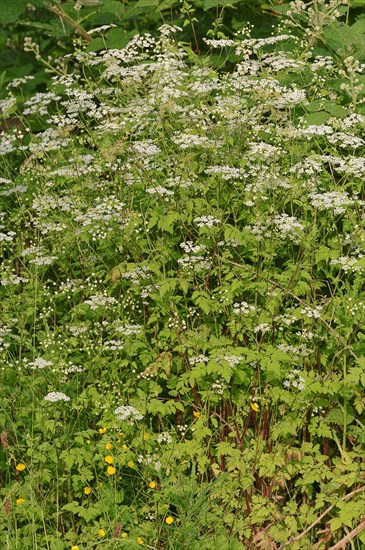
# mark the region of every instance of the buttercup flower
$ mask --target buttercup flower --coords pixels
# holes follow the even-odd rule
[[[129,468],[133,468],[134,467],[134,463],[131,459],[131,461],[129,461],[127,465]]]
[[[100,537],[104,537],[105,535],[105,530],[101,529],[99,529],[98,532],[98,536]]]
[[[107,474],[110,475],[112,475],[116,473],[116,468],[112,466],[108,466],[107,470]]]
[[[106,442],[105,448],[106,450],[110,450],[112,447],[112,443],[108,442],[107,444]]]
[[[87,486],[87,487],[84,488],[84,494],[86,495],[90,495],[92,491],[92,489],[91,488]]]
[[[26,469],[26,465],[24,463],[20,463],[16,465],[16,470],[19,471],[24,471]]]
[[[114,462],[114,458],[110,455],[106,455],[104,459],[106,463],[111,464]]]
[[[174,518],[171,516],[167,516],[165,520],[165,522],[169,525],[170,525],[174,522]]]
[[[259,410],[259,405],[255,402],[253,403],[251,403],[250,406],[253,411],[258,412]]]
[[[144,545],[144,542],[142,538],[141,537],[137,537],[137,543],[140,545]]]
[[[155,481],[151,481],[150,483],[149,481],[149,488],[153,489],[156,488],[156,484]]]
[[[18,505],[19,506],[24,504],[25,503],[25,499],[23,498],[19,498],[17,499],[16,500],[16,505]]]
[[[73,546],[72,545],[71,550],[79,550],[79,547],[77,546]]]
[[[108,428],[103,427],[105,428],[99,428],[98,432],[99,434],[103,434],[106,433],[107,429]]]

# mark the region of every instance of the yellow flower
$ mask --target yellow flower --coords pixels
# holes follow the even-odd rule
[[[107,474],[110,475],[112,475],[116,473],[116,468],[112,466],[108,466],[107,470]]]
[[[151,481],[150,483],[149,481],[149,488],[153,489],[156,488],[156,483],[155,481]]]
[[[194,410],[193,415],[195,418],[199,418],[201,415],[201,413],[197,411],[195,411]]]
[[[258,412],[259,410],[259,405],[255,402],[253,403],[251,403],[250,406],[253,411]]]
[[[125,532],[122,532],[121,535],[122,538],[127,538],[128,536],[129,535]]]
[[[83,490],[85,495],[90,495],[92,491],[92,489],[91,488],[87,486],[88,487],[83,488],[85,489]]]
[[[73,546],[72,545],[71,550],[79,550],[79,547],[77,546]]]
[[[134,467],[134,463],[131,459],[131,461],[129,461],[127,465],[129,468],[133,468]]]
[[[105,448],[106,450],[110,450],[112,447],[112,443],[108,442],[107,444],[106,442]]]
[[[25,503],[25,499],[23,498],[19,498],[17,499],[16,500],[16,505],[18,505],[19,506],[24,504]]]
[[[140,545],[144,545],[144,542],[142,538],[141,537],[137,537],[137,543]]]
[[[169,525],[170,525],[174,522],[174,518],[170,516],[167,516],[165,520],[165,522]]]
[[[122,447],[123,450],[128,450],[128,448],[126,444],[123,444]]]
[[[101,529],[99,529],[98,532],[98,536],[100,537],[104,537],[105,535],[105,530]]]
[[[26,469],[26,465],[24,463],[20,463],[16,465],[16,470],[18,471],[22,471]]]
[[[99,428],[98,432],[100,433],[98,434],[102,434],[106,433],[107,429],[108,428],[103,427],[105,428]]]
[[[143,436],[144,441],[145,440],[149,440],[147,439],[151,438],[151,435],[147,433],[146,432]]]
[[[90,439],[87,439],[86,442],[87,445],[90,445],[91,441]]]
[[[106,463],[111,464],[114,462],[114,458],[110,455],[106,455],[104,459]]]

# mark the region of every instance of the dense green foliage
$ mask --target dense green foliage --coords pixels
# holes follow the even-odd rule
[[[135,33],[148,31],[156,36],[159,27],[164,23],[181,26],[182,30],[179,39],[192,45],[196,53],[206,50],[203,38],[207,36],[214,38],[231,37],[249,23],[254,24],[254,36],[261,37],[270,35],[272,25],[279,24],[290,3],[276,0],[265,3],[255,0],[155,0],[34,0],[30,2],[23,0],[2,0],[0,10],[0,84],[9,82],[14,78],[31,74],[35,77],[24,89],[25,94],[43,90],[49,83],[49,64],[64,66],[63,56],[73,50],[78,43],[87,43],[87,49],[92,52],[105,47],[112,48],[123,48]],[[352,0],[346,7],[346,22],[352,25],[365,6],[364,0]],[[28,37],[37,43],[41,57],[36,58],[24,49],[24,41]],[[339,43],[343,45],[352,40],[350,34],[341,28],[341,37],[329,44],[325,43],[325,47],[337,47]],[[90,33],[93,29],[104,25],[114,27],[101,34]]]
[[[85,36],[59,64],[49,63],[31,37],[25,41],[25,53],[49,68],[47,88],[38,92],[37,74],[10,80],[0,103],[5,121],[12,117],[15,127],[0,134],[0,208],[1,284],[0,355],[1,361],[0,546],[11,549],[51,549],[132,548],[204,550],[341,548],[347,542],[356,550],[365,546],[364,491],[365,284],[364,87],[363,17],[350,21],[348,7],[338,2],[293,3],[275,35],[254,39],[249,25],[227,39],[211,34],[199,39],[208,53],[199,56],[178,28],[164,25],[157,34],[137,34],[123,47],[109,42],[115,29],[105,29],[105,45],[99,52]]]
[[[185,41],[193,43],[196,50],[204,46],[202,39],[209,31],[214,35],[225,33],[229,35],[246,24],[248,20],[255,23],[258,30],[261,34],[270,32],[271,18],[267,11],[260,7],[258,0],[234,0],[229,3],[225,0],[196,0],[190,3],[177,0],[126,0],[67,0],[59,1],[35,0],[29,4],[21,0],[10,0],[2,3],[0,11],[0,46],[2,53],[0,60],[0,72],[5,83],[16,77],[32,74],[36,79],[27,87],[29,91],[38,89],[48,81],[47,69],[41,59],[36,59],[24,50],[24,38],[29,37],[37,42],[43,59],[51,63],[73,50],[75,43],[86,41],[89,51],[94,51],[105,46],[109,48],[123,48],[136,32],[150,32],[156,35],[158,27],[164,23],[175,24],[183,27],[184,31],[180,38]],[[96,35],[89,34],[90,30],[105,25],[114,25],[110,32]]]

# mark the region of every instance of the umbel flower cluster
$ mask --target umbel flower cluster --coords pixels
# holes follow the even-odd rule
[[[202,532],[231,533],[249,547],[257,533],[265,533],[267,548],[287,541],[314,519],[302,504],[316,501],[317,511],[330,501],[337,489],[362,476],[355,460],[342,460],[350,443],[355,454],[360,447],[361,405],[363,322],[365,247],[364,206],[364,96],[358,84],[363,67],[346,58],[340,66],[322,50],[309,49],[289,33],[260,40],[244,34],[232,40],[206,40],[213,57],[199,58],[176,40],[179,28],[164,26],[159,37],[136,35],[124,49],[79,50],[69,58],[68,72],[54,77],[50,88],[23,100],[13,92],[23,82],[10,82],[1,101],[2,109],[17,109],[25,128],[1,133],[0,296],[5,313],[0,322],[0,352],[3,382],[0,394],[22,426],[20,448],[40,468],[47,460],[33,450],[49,437],[49,460],[70,477],[68,498],[56,507],[84,525],[79,531],[87,538],[90,522],[100,536],[105,536],[101,508],[84,506],[81,499],[119,498],[107,519],[114,522],[114,511],[123,514],[123,538],[143,523],[139,539],[156,543],[158,517],[164,529],[179,529],[180,522],[172,517],[189,490],[179,492],[181,474],[197,472],[199,489],[211,481],[218,494],[207,492],[206,510],[214,510],[217,501],[225,514],[204,519]],[[107,449],[107,483],[114,482],[113,491],[101,490],[94,477]],[[47,473],[41,494],[59,495]],[[54,458],[51,452],[65,445],[65,434],[73,438],[66,451]],[[74,443],[82,446],[82,453],[71,448]],[[335,481],[335,467],[341,474],[341,481]],[[219,479],[225,473],[224,492]],[[90,432],[100,437],[94,444]]]

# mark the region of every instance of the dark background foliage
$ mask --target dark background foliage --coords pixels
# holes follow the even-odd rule
[[[176,0],[34,0],[30,2],[23,0],[2,0],[0,7],[0,87],[15,78],[31,74],[36,78],[28,83],[22,93],[26,94],[45,89],[49,78],[49,68],[31,52],[24,52],[24,37],[30,37],[39,45],[42,58],[47,58],[52,66],[56,60],[71,52],[80,42],[86,42],[88,50],[96,51],[106,47],[111,48],[123,48],[134,34],[148,32],[156,34],[158,27],[165,23],[177,25],[183,28],[180,39],[191,45],[194,51],[198,53],[206,48],[202,39],[208,32],[213,38],[230,37],[249,22],[254,25],[253,35],[257,37],[268,36],[272,31],[272,27],[278,25],[289,4],[277,0],[266,4],[256,0],[193,0],[191,2]],[[341,43],[353,40],[353,33],[349,32],[349,26],[360,19],[359,27],[365,26],[365,21],[363,12],[364,0],[352,0],[350,11],[345,6],[346,22],[338,37],[338,28],[325,45],[331,52],[336,51]],[[88,34],[89,30],[104,25],[116,25],[104,34]]]

